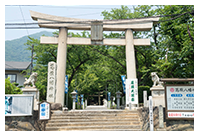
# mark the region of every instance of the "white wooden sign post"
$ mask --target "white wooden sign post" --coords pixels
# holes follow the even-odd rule
[[[133,104],[138,105],[138,80],[136,79],[126,79],[126,104],[127,104],[131,103],[131,107]]]
[[[153,105],[152,96],[149,96],[149,112],[150,126],[150,131],[153,131],[154,127],[153,118]]]
[[[46,121],[51,119],[51,104],[45,101],[42,102],[38,104],[39,106],[39,120],[44,122],[44,130],[45,132],[46,122]]]

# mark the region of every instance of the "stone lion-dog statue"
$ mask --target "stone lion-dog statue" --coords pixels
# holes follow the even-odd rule
[[[156,86],[157,83],[157,86],[163,86],[163,82],[160,82],[159,80],[159,76],[158,78],[157,72],[153,72],[151,73],[153,84],[153,86]]]
[[[26,81],[24,83],[24,87],[28,87],[26,86],[30,87],[31,83],[33,88],[34,87],[35,89],[36,85],[35,87],[35,83],[37,80],[37,75],[39,75],[35,72],[33,72],[28,79],[26,77],[25,79]]]

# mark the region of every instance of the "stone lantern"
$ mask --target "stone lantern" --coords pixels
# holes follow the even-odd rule
[[[75,103],[76,99],[75,101],[77,93],[76,94],[75,90],[71,93],[73,100],[73,110],[75,110]]]
[[[117,109],[121,108],[120,107],[120,101],[121,95],[120,97],[121,93],[122,92],[118,91],[116,92],[117,104]]]

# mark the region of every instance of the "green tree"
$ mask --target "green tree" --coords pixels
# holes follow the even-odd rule
[[[153,66],[159,68],[157,69],[163,77],[170,77],[189,78],[194,77],[194,15],[193,10],[194,12],[194,6],[192,5],[167,5],[165,6],[158,6],[157,12],[162,13],[160,14],[166,15],[177,14],[176,16],[172,16],[161,18],[161,20],[159,24],[159,33],[160,37],[158,39],[161,44],[159,50],[160,54],[162,50],[164,55],[167,55],[167,59],[166,57],[162,55],[157,62]]]

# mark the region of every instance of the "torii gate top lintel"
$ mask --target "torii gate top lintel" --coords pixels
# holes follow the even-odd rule
[[[103,23],[103,31],[124,31],[127,29],[131,29],[135,31],[148,31],[152,29],[153,23],[157,23],[159,21],[159,17],[154,17],[135,19],[131,19],[113,20],[103,20],[87,19],[83,19],[73,18],[63,17],[45,14],[33,11],[30,11],[30,12],[32,19],[38,21],[40,27],[55,29],[59,29],[61,27],[67,27],[68,30],[90,30],[91,28],[91,23],[94,22],[98,21]]]

